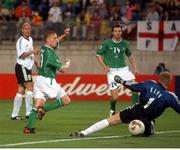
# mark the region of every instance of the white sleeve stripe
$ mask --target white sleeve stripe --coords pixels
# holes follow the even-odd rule
[[[176,95],[175,93],[167,91],[171,94],[172,94],[178,104],[179,105],[180,105],[180,101]]]
[[[25,67],[21,66],[23,74],[25,81],[28,81],[28,79]]]
[[[19,41],[19,48],[20,52],[22,49],[21,45],[22,41],[22,37]]]
[[[179,101],[177,96],[176,95],[175,99],[179,106],[180,106],[180,99]]]
[[[17,48],[17,52],[18,56],[17,54],[18,58],[24,53],[22,45],[23,40],[22,42],[23,38],[20,38],[18,42]]]

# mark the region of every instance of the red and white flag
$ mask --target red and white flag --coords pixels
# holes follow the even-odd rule
[[[180,21],[140,21],[138,22],[137,45],[137,49],[141,50],[145,50],[162,51],[174,51],[177,45],[180,35]]]

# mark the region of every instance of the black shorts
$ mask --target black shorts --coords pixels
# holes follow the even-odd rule
[[[133,120],[137,119],[142,121],[145,125],[145,132],[143,132],[147,135],[150,134],[151,130],[151,121],[146,115],[144,112],[144,108],[140,105],[138,104],[133,105],[132,107],[128,107],[120,112],[120,115],[119,113],[122,122],[125,123],[129,123]]]
[[[32,71],[27,69],[27,68],[17,63],[16,62],[15,70],[16,78],[18,82],[18,84],[22,84],[22,85],[26,82],[32,82]]]

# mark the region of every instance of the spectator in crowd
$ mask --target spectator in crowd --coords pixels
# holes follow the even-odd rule
[[[117,24],[121,24],[121,20],[120,15],[119,13],[114,13],[112,17],[111,15],[110,21],[109,19],[110,25],[111,27]]]
[[[90,0],[79,0],[78,2],[79,8],[80,10],[85,9],[87,10],[87,8],[90,4]]]
[[[22,1],[20,5],[18,7],[17,5],[16,12],[16,16],[17,18],[24,17],[30,18],[31,16],[31,10],[29,6],[26,1]]]
[[[63,22],[65,26],[65,27],[69,27],[69,28],[73,29],[73,33],[74,33],[74,29],[76,26],[76,16],[75,15],[70,13],[71,12],[66,12],[65,17]],[[70,38],[72,38],[72,34],[70,32],[70,36],[68,38],[72,39]],[[77,38],[77,36],[75,33],[74,38]]]
[[[109,36],[111,32],[110,26],[109,25],[108,18],[106,17],[104,18],[103,18],[101,23],[100,30],[100,34],[101,40],[104,40],[109,37]]]
[[[6,29],[6,25],[4,23],[5,19],[5,15],[3,14],[2,7],[3,7],[1,1],[0,4],[0,43],[4,37],[5,33],[4,35]]]
[[[87,11],[90,16],[93,16],[94,12],[100,11],[99,10],[100,6],[98,4],[97,0],[91,0],[90,2],[90,6],[88,7]]]
[[[51,8],[54,4],[55,3],[59,3],[61,1],[59,0],[49,0],[49,5]],[[65,2],[61,2],[63,3]],[[63,0],[62,0],[62,1],[63,1]]]
[[[39,40],[42,39],[42,30],[43,20],[41,16],[40,16],[38,11],[36,10],[37,11],[33,11],[32,15],[33,13],[32,18],[32,23],[33,31],[32,29],[33,37],[35,40]]]
[[[102,3],[104,4],[100,5],[99,14],[101,17],[102,18],[106,19],[109,18],[109,10],[107,5],[105,4],[107,3]]]
[[[17,20],[18,20],[15,14],[15,10],[16,9],[12,8],[7,11],[9,11],[8,16],[7,14],[5,18],[6,20],[6,35],[8,40],[14,41],[16,37],[16,33],[17,35],[16,30],[17,32],[16,26]]]
[[[155,6],[156,5],[152,5],[151,7],[150,5],[149,12],[147,15],[146,20],[149,21],[159,21],[160,20],[160,16]]]
[[[83,9],[80,14],[76,19],[76,24],[73,29],[73,39],[77,39],[77,40],[81,39],[82,40],[86,40],[87,36],[87,30],[89,26],[90,22],[90,18],[86,11],[86,10]]]
[[[171,16],[171,20],[175,20],[179,21],[180,19],[180,8],[177,7],[175,10],[175,15],[173,16]]]
[[[168,0],[161,0],[159,1],[160,5],[161,9],[162,7],[163,12],[169,11],[168,10],[167,6],[168,4]]]
[[[127,10],[127,18],[128,20],[132,20],[133,14],[132,10],[133,11],[137,9],[137,4],[132,1],[133,2],[130,2],[128,7]]]
[[[32,11],[37,10],[38,10],[38,6],[40,5],[41,1],[42,0],[29,0],[29,5]]]
[[[1,0],[3,7],[3,13],[4,15],[8,15],[9,11],[9,9],[11,9],[15,8],[15,0]]]
[[[40,16],[43,18],[43,21],[46,21],[48,17],[49,8],[49,4],[48,0],[41,0],[41,3],[40,3],[38,8]]]
[[[167,7],[169,14],[170,20],[172,16],[175,16],[175,12],[176,8],[175,1],[174,0],[170,0]]]
[[[52,23],[57,23],[62,22],[62,13],[59,2],[53,2],[53,4],[49,11],[48,21]]]
[[[96,11],[92,14],[94,15],[90,17],[90,21],[89,36],[88,34],[89,38],[90,39],[95,40],[93,39],[98,40],[99,40],[100,32],[100,28],[102,19],[98,12],[99,11]]]
[[[48,30],[52,30],[53,28],[54,32],[55,30],[57,34],[60,34],[61,32],[60,27],[62,24],[62,11],[60,5],[60,3],[58,2],[53,2],[53,4],[51,8],[49,10],[48,15],[49,13],[48,17],[48,21],[45,25],[45,27],[44,27],[46,31]]]

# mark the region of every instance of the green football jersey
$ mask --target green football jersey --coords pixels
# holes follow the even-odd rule
[[[62,64],[59,59],[59,58],[56,53],[54,49],[49,47],[45,45],[44,44],[41,48],[41,66],[38,72],[38,74],[43,76],[46,77],[55,78],[56,76],[56,71],[61,69],[62,65]]]
[[[111,39],[108,39],[104,41],[100,46],[96,53],[96,55],[98,55],[102,56],[105,64],[111,68],[118,68],[125,67],[127,66],[126,61],[126,56],[128,57],[132,55],[132,53],[130,49],[129,43],[125,40],[122,39],[120,42],[115,42]]]

